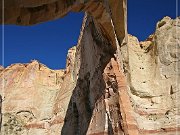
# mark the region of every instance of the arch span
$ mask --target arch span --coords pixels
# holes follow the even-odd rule
[[[121,44],[123,40],[126,35],[127,28],[126,27],[126,0],[29,0],[25,1],[19,0],[5,0],[3,5],[0,5],[1,9],[0,17],[1,21],[1,23],[7,24],[26,25],[24,26],[32,25],[52,20],[60,18],[72,11],[75,12],[82,12],[80,11],[86,12],[91,15],[92,15],[94,19],[98,22],[99,27],[103,32],[105,37],[110,41],[114,48],[115,50],[116,48],[116,37],[120,44]],[[3,19],[2,12],[4,6],[4,17]],[[2,4],[2,0],[1,0],[1,4]]]

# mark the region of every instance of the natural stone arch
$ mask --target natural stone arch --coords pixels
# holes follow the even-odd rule
[[[92,0],[43,0],[39,1],[33,0],[24,1],[18,0],[5,0],[4,2],[4,20],[2,17],[2,13],[1,14],[1,22],[6,24],[27,25],[32,25],[43,22],[60,18],[72,11],[77,12],[83,11],[93,16],[93,17],[98,23],[99,27],[103,32],[105,37],[110,41],[111,45],[113,45],[113,46],[116,51],[116,46],[117,42],[116,41],[118,40],[120,44],[121,44],[126,34],[126,0]],[[1,9],[3,5],[0,5]]]
[[[1,15],[1,21],[3,24],[7,24],[26,25],[24,26],[32,25],[60,18],[72,11],[77,12],[84,11],[89,15],[93,17],[92,22],[96,23],[96,27],[92,27],[102,34],[103,38],[107,40],[108,45],[109,50],[107,49],[101,50],[105,54],[106,52],[106,56],[105,62],[100,61],[99,65],[100,65],[101,69],[97,69],[102,72],[109,61],[110,63],[110,57],[113,57],[113,53],[117,50],[120,44],[122,44],[127,34],[126,21],[126,0],[69,0],[43,0],[39,1],[33,0],[26,1],[14,0],[6,0],[4,4],[4,19]],[[129,123],[128,124],[129,119],[128,119],[130,115],[126,116],[127,109],[122,108],[123,116],[123,129],[125,133],[135,132],[133,128],[133,130],[128,129]],[[113,47],[113,52],[107,55],[107,50],[110,51]],[[106,48],[104,43],[102,42],[100,43],[102,44],[101,48]],[[120,66],[116,62],[115,67],[119,68]],[[125,78],[120,78],[125,81]],[[137,132],[136,126],[135,131]]]

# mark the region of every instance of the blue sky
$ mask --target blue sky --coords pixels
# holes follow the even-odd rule
[[[70,13],[63,18],[57,20],[44,23],[28,27],[11,25],[5,26],[5,67],[11,64],[16,63],[27,63],[31,60],[35,59],[53,69],[61,69],[65,67],[66,57],[68,49],[73,46],[76,45],[80,31],[81,26],[84,13]],[[133,35],[138,37],[140,40],[144,40],[151,34],[155,31],[155,24],[165,16],[169,16],[175,19],[176,15],[176,0],[128,0],[128,32]],[[0,63],[2,66],[2,56],[0,56]],[[2,52],[2,47],[0,47],[0,52]],[[3,34],[1,32],[0,36]],[[2,46],[2,42],[0,45]]]

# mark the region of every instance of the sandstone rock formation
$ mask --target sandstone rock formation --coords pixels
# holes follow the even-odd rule
[[[53,104],[55,100],[57,94],[60,89],[61,84],[63,80],[63,70],[56,70],[58,71],[51,70],[44,65],[40,64],[36,61],[32,61],[31,63],[27,64],[15,64],[8,67],[1,72],[1,94],[3,98],[3,106],[2,110],[3,112],[2,133],[7,134],[24,134],[24,130],[26,130],[26,125],[28,128],[28,123],[35,123],[41,127],[46,121],[50,120],[53,113]],[[28,131],[31,132],[33,131]]]
[[[60,135],[108,135],[139,135],[143,134],[165,135],[180,134],[179,111],[180,107],[178,102],[180,86],[179,85],[180,47],[180,18],[173,20],[167,16],[157,24],[155,33],[143,42],[139,42],[137,38],[126,34],[126,0],[121,0],[117,1],[113,0],[106,1],[86,0],[60,0],[22,1],[16,0],[12,1],[8,0],[4,2],[4,10],[5,18],[1,17],[5,24],[30,25],[59,18],[71,11],[86,11],[77,45],[69,50],[67,56],[66,69],[62,70],[52,70],[36,61],[26,64],[18,64],[12,65],[6,68],[0,68],[0,90],[2,109],[2,113],[1,134],[6,135]]]
[[[167,16],[160,21],[157,24],[155,33],[149,37],[146,41],[141,42],[140,43],[136,37],[129,35],[128,38],[128,42],[127,46],[122,47],[123,52],[124,56],[124,63],[125,72],[127,76],[129,89],[129,93],[137,122],[138,126],[142,134],[149,134],[147,133],[156,134],[175,134],[177,129],[177,134],[179,134],[180,115],[179,111],[180,107],[178,100],[180,97],[179,93],[180,91],[180,69],[179,71],[180,63],[180,26],[180,18],[173,20]]]
[[[0,22],[4,22],[6,24],[28,25],[31,25],[43,22],[60,18],[72,11],[75,12],[79,12],[81,11],[86,12],[94,17],[99,25],[99,29],[101,29],[106,37],[111,43],[114,47],[115,49],[116,47],[116,38],[117,36],[118,42],[122,42],[126,34],[126,0],[109,0],[111,1],[105,0],[98,0],[100,1],[94,0],[32,0],[24,1],[16,0],[10,1],[12,0],[7,0],[5,1],[0,3],[0,11],[1,13],[3,8],[4,10],[4,14],[2,13],[0,15]],[[115,38],[115,34],[116,32],[116,37]]]
[[[79,134],[77,135],[115,134],[119,135],[128,134],[132,135],[139,134],[147,134],[167,135],[179,133],[179,106],[178,102],[179,96],[179,87],[178,78],[180,73],[178,68],[179,66],[179,37],[176,36],[180,34],[180,18],[173,20],[167,17],[157,23],[155,34],[151,35],[146,41],[140,42],[135,36],[128,35],[128,44],[120,47],[121,62],[113,52],[113,48],[108,45],[108,41],[97,31],[97,25],[91,16],[85,16],[77,46],[72,48],[68,52],[66,66],[66,70],[52,70],[41,64],[37,61],[33,61],[28,64],[15,64],[3,69],[0,74],[1,78],[1,93],[3,102],[2,117],[3,117],[1,133],[8,135],[38,135],[42,134],[47,135],[70,135]]]
[[[7,134],[51,134],[55,135],[60,133],[69,135],[80,134],[107,134],[108,132],[123,133],[122,124],[122,119],[119,112],[118,93],[118,86],[116,86],[115,74],[111,73],[112,75],[108,74],[109,71],[105,68],[113,55],[113,47],[109,45],[109,41],[103,37],[97,29],[97,25],[93,18],[86,16],[83,23],[82,29],[77,46],[69,50],[67,58],[67,66],[65,71],[53,71],[35,61],[26,65],[21,64],[13,65],[2,71],[1,78],[1,87],[4,100],[3,105],[3,114],[2,133]],[[114,95],[111,102],[105,104],[105,97],[109,93]],[[8,80],[3,89],[4,81]],[[48,78],[52,76],[52,80]],[[105,75],[104,70],[107,70]],[[108,91],[105,94],[104,91]],[[110,113],[106,113],[107,110]]]

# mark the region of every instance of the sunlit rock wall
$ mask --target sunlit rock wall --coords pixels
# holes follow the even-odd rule
[[[129,89],[129,93],[140,133],[145,134],[175,134],[175,133],[179,134],[179,126],[180,122],[179,119],[180,115],[179,111],[180,107],[178,100],[180,97],[179,93],[180,89],[180,51],[180,21],[179,17],[174,20],[168,17],[166,17],[157,23],[157,24],[155,33],[149,37],[146,41],[139,42],[137,38],[131,35],[128,36],[128,45],[121,48],[124,57],[123,61],[124,65],[124,71],[127,77]]]
[[[70,49],[67,56],[66,69],[62,70],[52,70],[41,64],[36,61],[26,64],[16,64],[6,68],[0,67],[0,90],[2,109],[2,115],[1,134],[6,135],[41,135],[39,134],[48,135],[106,135],[138,135],[142,134],[169,135],[179,133],[179,105],[178,101],[179,95],[179,75],[180,77],[179,68],[179,49],[180,41],[179,18],[173,20],[167,17],[157,23],[156,30],[145,42],[139,42],[136,37],[129,35],[127,44],[126,35],[126,1],[122,0],[118,1],[113,0],[109,1],[58,1],[54,0],[50,1],[5,1],[5,24],[30,25],[59,18],[71,11],[86,11],[88,15],[84,18],[80,35],[77,46]]]
[[[2,126],[2,134],[22,134],[27,133],[31,134],[31,131],[26,131],[29,126],[28,124],[32,124],[32,127],[37,125],[39,128],[43,128],[45,126],[45,122],[52,118],[53,111],[53,103],[55,102],[55,98],[61,86],[63,74],[64,70],[56,70],[58,71],[51,70],[45,66],[41,64],[36,61],[32,61],[31,63],[27,64],[15,64],[8,67],[3,70],[0,75],[1,76],[0,83],[1,90],[0,92],[2,96],[2,114],[3,119]]]
[[[4,69],[1,73],[1,94],[3,98],[2,107],[3,105],[3,110],[2,134],[13,135],[13,134],[22,135],[20,134],[37,135],[41,134],[48,135],[60,135],[58,134],[71,135],[77,134],[81,135],[88,134],[123,134],[124,132],[122,126],[123,124],[120,111],[118,92],[118,84],[116,80],[116,76],[113,72],[111,62],[112,57],[114,57],[114,48],[101,32],[101,31],[98,27],[98,23],[90,16],[85,16],[77,46],[72,48],[68,51],[66,69],[64,70],[52,70],[41,64],[36,61],[28,64],[15,64]]]

